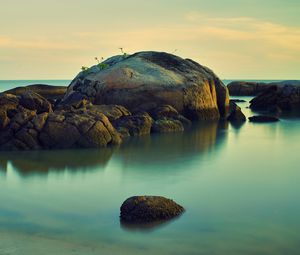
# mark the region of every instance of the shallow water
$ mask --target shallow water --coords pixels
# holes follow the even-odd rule
[[[199,123],[187,132],[176,134],[147,136],[129,140],[121,146],[99,150],[84,150],[4,153],[0,153],[0,254],[180,254],[300,254],[300,200],[299,141],[300,119],[292,119],[270,124],[260,124],[246,123],[239,128],[223,123]],[[175,200],[186,208],[186,212],[178,219],[152,228],[134,229],[121,225],[119,221],[119,208],[123,201],[131,195],[163,195]],[[247,116],[251,114],[250,110],[245,108],[248,103],[240,103]]]

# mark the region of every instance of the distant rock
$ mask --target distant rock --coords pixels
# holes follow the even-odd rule
[[[183,59],[168,53],[150,52],[140,52],[126,57],[122,56],[116,56],[109,59],[104,62],[107,68],[102,68],[96,65],[86,71],[81,72],[71,83],[65,96],[62,103],[71,102],[74,98],[81,99],[87,99],[94,104],[104,105],[108,104],[121,105],[127,108],[130,112],[145,111],[164,105],[169,105],[176,109],[179,113],[190,119],[202,120],[209,119],[216,119],[227,116],[229,104],[229,97],[227,88],[211,70],[189,59]]]
[[[235,81],[233,82],[232,82],[227,85],[229,92],[230,96],[254,96],[261,92],[270,86],[266,83],[248,82],[239,81]]]
[[[158,221],[167,220],[171,219],[180,215],[184,212],[184,208],[176,203],[172,200],[163,197],[157,196],[133,196],[135,197],[128,198],[122,205],[120,209],[121,213],[120,212],[120,217],[122,221],[130,223],[148,223]]]
[[[18,96],[25,93],[25,92],[30,91],[34,92],[51,101],[63,98],[67,90],[67,86],[57,86],[41,84],[33,84],[35,85],[30,85],[22,87],[19,87],[5,91],[5,92],[2,93],[11,94]]]
[[[276,117],[272,116],[261,115],[257,115],[259,116],[255,116],[249,117],[249,121],[251,122],[260,123],[277,122],[280,120]]]
[[[242,112],[240,107],[234,102],[230,101],[229,116],[227,118],[228,121],[237,123],[241,123],[246,121],[246,117],[245,116]]]
[[[283,87],[279,87],[273,86],[266,90],[250,101],[250,109],[257,111],[265,111],[274,112],[280,113],[281,111],[286,112],[290,112],[294,111],[296,112],[300,112],[300,86],[295,86],[287,85]]]
[[[271,87],[275,86],[280,88],[286,86],[300,86],[300,81],[296,81],[290,80],[292,81],[284,81],[267,83],[261,82],[252,82],[236,81],[232,82],[227,85],[229,92],[230,96],[255,96],[259,94],[260,93],[265,91]]]

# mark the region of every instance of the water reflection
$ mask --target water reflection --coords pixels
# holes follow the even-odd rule
[[[226,139],[228,126],[221,122],[202,122],[196,123],[188,130],[182,133],[163,134],[148,136],[132,139],[122,145],[118,151],[118,155],[123,165],[138,165],[143,164],[146,166],[150,164],[169,164],[171,160],[173,164],[176,160],[178,162],[185,158],[189,158],[198,157],[209,154],[213,150],[218,150],[221,145],[223,144]]]
[[[151,232],[159,228],[165,227],[166,226],[170,224],[179,219],[182,215],[179,216],[172,219],[166,220],[157,221],[149,223],[138,224],[130,223],[120,220],[120,225],[123,230],[133,232]]]
[[[0,169],[5,173],[9,165],[23,176],[29,176],[33,174],[46,175],[52,171],[68,171],[72,172],[85,171],[104,169],[113,156],[119,159],[123,166],[150,163],[155,164],[168,163],[181,160],[185,158],[198,157],[209,154],[213,150],[217,150],[224,142],[227,134],[226,129],[228,129],[228,123],[216,122],[195,123],[189,130],[179,133],[152,135],[129,139],[120,147],[111,147],[94,150],[70,150],[48,151],[16,152],[5,152],[0,154]]]
[[[62,171],[66,170],[73,171],[89,171],[92,169],[103,169],[112,157],[114,148],[104,148],[100,150],[75,150],[53,151],[43,151],[21,152],[6,152],[0,154],[0,169],[6,172],[10,162],[14,170],[18,171],[21,175],[25,176],[33,174],[47,174],[51,171]]]

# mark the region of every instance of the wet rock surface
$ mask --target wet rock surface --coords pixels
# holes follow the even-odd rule
[[[122,205],[120,209],[121,213],[120,214],[121,221],[129,223],[148,223],[152,222],[165,220],[169,220],[176,217],[180,215],[184,212],[184,208],[172,200],[159,196],[133,196],[135,197],[128,198]]]

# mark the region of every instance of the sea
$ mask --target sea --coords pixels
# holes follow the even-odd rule
[[[241,255],[296,255],[300,254],[300,195],[299,144],[300,118],[282,118],[279,123],[259,124],[247,122],[240,126],[219,122],[197,122],[189,129],[181,133],[145,136],[127,139],[122,145],[100,149],[18,152],[0,152],[0,255],[8,255],[61,254],[66,255],[125,254],[190,255]],[[184,207],[186,211],[182,216],[171,221],[149,226],[129,226],[119,222],[120,207],[124,200],[135,195],[157,195],[171,198]],[[1,91],[17,86],[40,83],[56,85],[68,85],[70,81],[0,81]],[[255,114],[248,108],[251,97],[233,97],[247,101],[238,104],[247,117]]]

